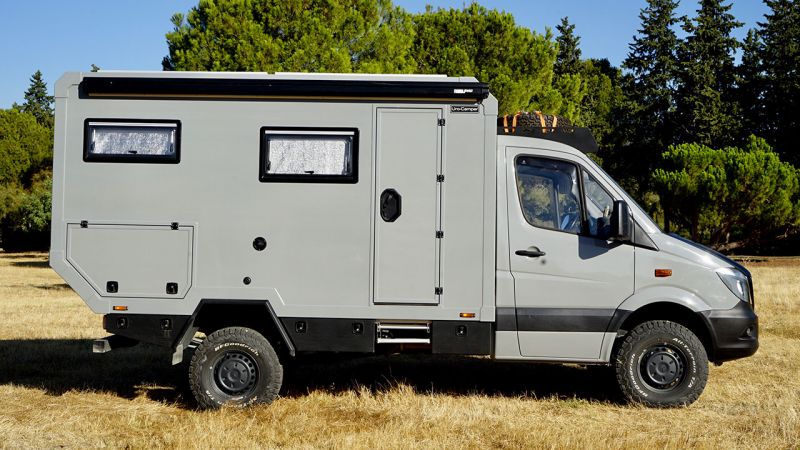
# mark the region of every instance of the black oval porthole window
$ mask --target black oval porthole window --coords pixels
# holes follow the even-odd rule
[[[253,242],[253,248],[258,251],[263,251],[267,246],[267,242],[265,238],[263,237],[256,237]]]

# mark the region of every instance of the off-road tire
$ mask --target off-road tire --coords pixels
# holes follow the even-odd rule
[[[201,408],[208,409],[218,408],[225,405],[242,407],[257,403],[269,403],[275,400],[281,387],[283,376],[283,368],[272,346],[264,336],[252,329],[243,327],[228,327],[212,333],[197,347],[189,367],[189,384],[194,397]]]
[[[696,401],[703,391],[708,377],[708,358],[704,347],[695,334],[687,328],[674,322],[660,320],[645,322],[637,326],[624,337],[615,354],[613,361],[618,385],[623,395],[628,401],[652,407],[675,407],[688,405]]]

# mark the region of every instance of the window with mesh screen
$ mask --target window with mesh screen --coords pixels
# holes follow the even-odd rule
[[[310,182],[355,183],[357,179],[357,129],[290,129],[262,128],[260,180],[266,182]]]
[[[175,163],[179,162],[180,152],[179,146],[180,134],[180,123],[176,121],[157,121],[90,119],[85,121],[84,152],[84,160],[91,162],[154,162]]]

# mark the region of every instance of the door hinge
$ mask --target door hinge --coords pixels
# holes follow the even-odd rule
[[[441,287],[435,287],[435,295],[442,295],[443,291],[443,288]]]
[[[435,232],[435,237],[439,239],[444,237],[444,232],[440,230]]]
[[[443,118],[439,118],[437,121],[438,126],[445,126],[446,120]]]
[[[444,182],[445,178],[446,177],[442,174],[438,174],[440,175],[437,175],[436,180],[438,182]]]

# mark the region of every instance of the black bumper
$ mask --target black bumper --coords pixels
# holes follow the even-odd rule
[[[136,314],[124,314],[112,313],[103,316],[103,328],[110,333],[139,341],[167,347],[174,347],[178,340],[182,335],[191,316]]]
[[[709,355],[712,362],[724,362],[753,355],[759,347],[758,334],[758,318],[750,304],[740,301],[735,307],[729,310],[716,310],[706,311],[702,313],[710,332],[713,346],[713,354]]]

